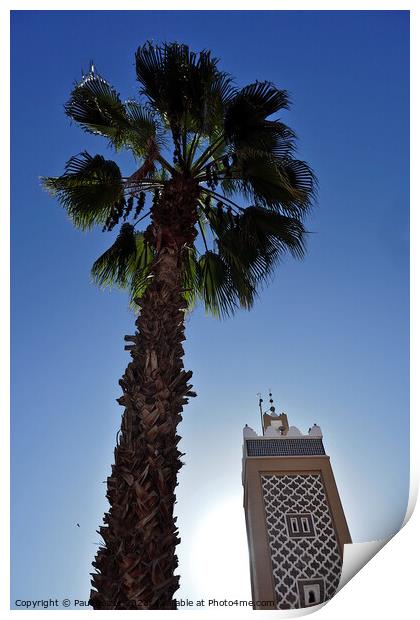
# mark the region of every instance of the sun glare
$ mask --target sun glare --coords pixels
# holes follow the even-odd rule
[[[201,519],[191,537],[191,549],[189,561],[190,566],[191,582],[198,598],[210,599],[251,600],[251,591],[249,573],[249,564],[245,523],[241,496],[225,499]]]

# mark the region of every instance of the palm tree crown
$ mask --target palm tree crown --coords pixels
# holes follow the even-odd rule
[[[314,202],[316,182],[313,172],[306,163],[295,158],[295,133],[273,115],[289,108],[289,94],[270,83],[257,81],[242,88],[235,87],[232,78],[218,68],[218,62],[207,50],[196,54],[186,45],[172,43],[156,46],[148,42],[136,51],[136,72],[140,87],[140,99],[123,101],[117,92],[93,67],[73,89],[65,108],[66,114],[86,131],[106,138],[115,150],[128,149],[134,155],[137,170],[125,177],[116,162],[84,152],[69,158],[63,176],[43,178],[43,185],[60,200],[76,226],[85,230],[99,224],[105,232],[120,224],[119,232],[110,248],[92,266],[93,279],[101,286],[116,284],[129,289],[132,301],[141,299],[153,275],[153,265],[162,244],[180,245],[183,294],[190,308],[201,298],[207,310],[219,316],[228,315],[238,307],[250,308],[254,302],[259,284],[265,281],[285,252],[299,258],[304,254],[304,217]],[[192,208],[174,207],[172,201],[163,199],[172,190],[191,197]]]

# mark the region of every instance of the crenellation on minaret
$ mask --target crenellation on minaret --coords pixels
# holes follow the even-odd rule
[[[256,437],[260,438],[271,437],[275,437],[281,439],[285,437],[314,437],[314,436],[322,438],[322,432],[320,426],[315,423],[312,427],[309,428],[307,434],[302,433],[296,426],[292,426],[282,427],[278,424],[276,424],[277,420],[274,420],[274,424],[267,425],[264,429],[264,433],[260,435],[251,427],[246,424],[243,430],[244,437]],[[287,418],[286,414],[283,414]]]

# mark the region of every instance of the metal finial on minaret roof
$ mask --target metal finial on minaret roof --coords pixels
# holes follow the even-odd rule
[[[85,74],[83,67],[82,70],[82,79],[79,85],[80,86],[82,86],[89,82],[99,78],[99,79],[103,80],[102,79],[96,71],[95,66],[93,60],[89,60],[89,70]]]
[[[262,405],[263,401],[261,394],[262,393],[257,393],[257,395],[259,398],[260,419],[261,420],[262,432],[264,433],[263,413]]]
[[[269,390],[269,396],[270,408],[270,412],[274,414],[275,412],[275,407],[273,403],[274,403],[272,396],[271,387]]]

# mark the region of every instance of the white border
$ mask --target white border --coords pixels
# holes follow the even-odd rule
[[[365,617],[373,616],[413,618],[418,616],[417,594],[417,565],[410,571],[410,558],[415,555],[419,537],[419,509],[410,520],[417,497],[419,464],[415,442],[419,428],[418,417],[419,405],[418,382],[419,371],[418,354],[419,330],[418,319],[411,324],[411,382],[412,410],[418,414],[411,417],[411,475],[410,496],[404,528],[385,547],[334,599],[319,611],[319,618],[340,618],[353,620],[355,613]],[[414,1],[370,0],[356,0],[340,3],[329,1],[318,2],[305,0],[259,1],[257,8],[254,2],[217,0],[196,2],[181,0],[175,1],[153,0],[153,10],[355,10],[411,10],[411,110],[420,110],[416,78],[418,51],[418,12]],[[3,93],[1,100],[2,148],[2,207],[0,211],[0,267],[3,276],[2,283],[3,301],[1,305],[0,336],[3,349],[0,377],[3,383],[0,395],[3,414],[10,411],[9,338],[10,313],[5,292],[9,290],[9,212],[5,205],[10,204],[9,169],[9,101]],[[10,84],[9,62],[10,58],[9,10],[147,10],[151,4],[137,0],[121,0],[117,3],[109,0],[75,0],[71,2],[43,1],[3,1],[0,10],[0,55],[2,66],[2,84]],[[9,594],[10,590],[9,563],[10,540],[9,535],[9,443],[10,429],[8,415],[2,415],[1,442],[1,459],[2,497],[8,500],[2,503],[0,530],[3,538],[0,580],[0,606],[6,617],[19,615],[26,612],[9,609]],[[412,205],[411,216],[411,317],[420,317],[418,283],[418,253],[419,217],[416,210],[418,193],[416,185],[411,182]],[[418,149],[414,143],[411,150],[411,171],[418,173]],[[412,135],[418,136],[417,114],[411,114]],[[294,612],[276,612],[283,617],[302,615],[302,609]],[[66,613],[67,618],[80,612],[70,610],[54,612],[58,614]],[[143,612],[154,613],[154,618],[166,617],[168,612]],[[203,611],[199,615],[214,616],[213,612]],[[366,543],[364,554],[366,560],[366,545],[371,545],[371,552],[376,543]],[[353,562],[365,563],[360,556]],[[110,613],[85,611],[97,615]],[[358,553],[354,544],[352,552]],[[237,614],[229,610],[230,616]],[[376,547],[383,545],[378,541]]]

